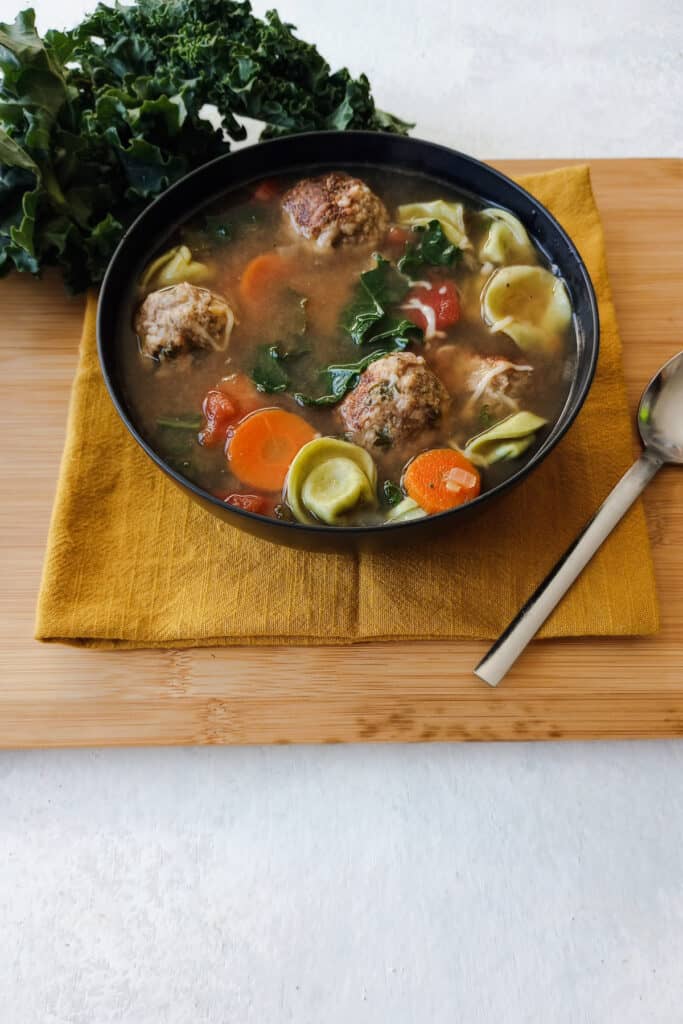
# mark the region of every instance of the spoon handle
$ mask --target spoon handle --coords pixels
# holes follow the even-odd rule
[[[662,465],[664,461],[647,449],[617,483],[595,514],[473,671],[477,676],[492,686],[497,686],[601,545]]]

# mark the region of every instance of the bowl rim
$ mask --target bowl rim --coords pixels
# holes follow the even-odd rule
[[[470,511],[510,489],[528,476],[551,452],[571,427],[582,408],[593,383],[600,349],[600,323],[597,299],[590,275],[574,242],[550,211],[534,196],[511,178],[487,163],[451,147],[420,138],[366,130],[322,130],[295,133],[241,147],[219,156],[197,167],[172,184],[147,205],[125,230],[110,260],[100,287],[96,320],[96,333],[99,364],[109,395],[118,414],[132,437],[159,468],[182,488],[191,491],[195,497],[214,506],[224,517],[233,515],[261,525],[324,537],[387,535],[432,523],[436,524]],[[590,322],[585,333],[593,335],[594,343],[587,355],[589,362],[584,372],[585,380],[570,409],[565,404],[547,437],[530,459],[513,474],[469,502],[418,520],[355,526],[349,525],[336,526],[279,519],[230,505],[185,477],[166,463],[139,432],[128,413],[107,368],[104,350],[105,317],[110,280],[120,272],[119,263],[132,237],[160,205],[168,203],[175,194],[185,190],[192,180],[199,179],[218,164],[227,164],[244,153],[257,149],[266,156],[298,138],[321,141],[320,161],[311,162],[311,167],[335,164],[334,155],[325,152],[333,138],[346,140],[383,139],[387,145],[413,145],[422,150],[463,161],[524,200],[532,203],[560,236],[583,281],[588,299]],[[242,179],[226,187],[225,192],[268,175],[268,169],[261,173]],[[339,164],[375,166],[372,160],[351,160],[341,157]],[[209,203],[216,193],[212,192],[203,202]],[[396,160],[395,169],[401,171],[400,161]],[[429,168],[419,172],[429,176]]]

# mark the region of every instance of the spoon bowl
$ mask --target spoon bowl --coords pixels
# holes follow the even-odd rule
[[[683,464],[683,351],[670,359],[651,380],[644,392],[639,405],[637,421],[641,439],[645,448],[657,453],[664,462]]]
[[[637,422],[644,449],[640,457],[616,484],[596,513],[473,671],[492,687],[499,683],[607,537],[664,463],[683,464],[683,350],[664,364],[646,387],[639,404]]]

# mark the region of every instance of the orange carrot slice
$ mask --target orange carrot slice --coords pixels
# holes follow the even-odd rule
[[[403,477],[403,485],[408,495],[430,515],[456,507],[476,497],[480,491],[480,474],[473,464],[463,455],[454,449],[447,448],[429,450],[418,455],[408,464]]]
[[[231,469],[240,481],[259,490],[274,492],[282,489],[289,466],[301,447],[316,436],[314,428],[300,416],[278,408],[268,408],[251,414],[238,424],[228,445],[227,456]]]
[[[285,287],[291,269],[287,261],[275,251],[268,251],[253,258],[246,266],[242,273],[240,280],[240,294],[247,303],[256,303],[262,301],[264,297],[276,290]]]

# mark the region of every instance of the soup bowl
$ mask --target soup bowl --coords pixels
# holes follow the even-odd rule
[[[599,346],[599,324],[597,304],[590,277],[574,244],[551,214],[528,192],[499,172],[472,157],[433,143],[389,134],[351,131],[306,133],[260,143],[216,159],[184,177],[153,202],[127,230],[112,259],[101,287],[97,325],[98,350],[102,371],[111,399],[131,435],[163,472],[191,498],[229,525],[275,543],[315,550],[374,548],[395,544],[418,543],[454,526],[462,517],[476,515],[480,508],[522,481],[539,466],[565,434],[583,405],[594,375]],[[231,506],[190,481],[164,462],[138,430],[123,382],[119,340],[124,334],[123,318],[129,315],[127,300],[134,280],[177,225],[219,196],[261,178],[287,174],[310,175],[328,170],[349,168],[362,176],[363,166],[418,173],[444,183],[480,202],[509,209],[523,224],[531,237],[564,279],[573,305],[576,344],[571,381],[562,411],[540,445],[516,472],[469,503],[426,518],[386,525],[360,526],[325,526],[278,520]]]

